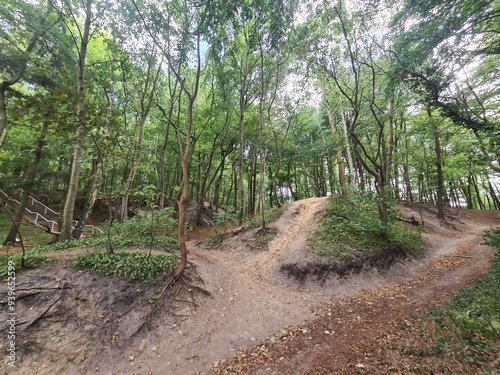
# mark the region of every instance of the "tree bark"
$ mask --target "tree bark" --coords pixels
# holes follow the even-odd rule
[[[188,117],[186,129],[186,142],[183,154],[182,151],[182,143],[179,129],[177,127],[177,136],[179,144],[179,151],[182,155],[181,161],[182,165],[182,193],[179,200],[178,216],[178,230],[177,228],[180,251],[180,261],[174,272],[174,277],[178,279],[183,275],[187,265],[187,252],[185,226],[185,203],[188,197],[189,189],[189,163],[191,155],[191,140],[193,121],[193,111],[194,105],[198,92],[201,69],[200,38],[199,34],[196,35],[197,57],[197,62],[194,86],[192,93],[188,92],[184,85],[185,80],[181,82],[182,88],[188,97]]]
[[[239,134],[239,153],[238,166],[239,188],[239,211],[238,218],[240,226],[243,225],[243,221],[245,205],[245,196],[244,181],[243,168],[244,146],[244,124],[246,104],[246,91],[248,68],[248,55],[245,55],[245,62],[242,68],[243,70],[242,85],[240,93]]]
[[[348,195],[348,186],[347,181],[345,177],[345,172],[343,162],[341,142],[340,137],[337,130],[337,126],[332,112],[329,104],[325,85],[323,83],[322,87],[324,104],[326,108],[330,126],[336,143],[337,151],[336,149],[337,159],[337,163],[339,178],[341,184],[342,190],[342,196],[347,197]]]
[[[77,128],[69,186],[62,215],[62,220],[60,241],[65,241],[71,239],[74,209],[78,188],[81,166],[83,161],[84,143],[86,121],[85,116],[85,85],[84,76],[87,51],[90,35],[90,28],[92,16],[92,0],[86,0],[86,14],[80,48],[78,58],[79,58],[77,70],[77,84],[78,102],[76,110],[78,127]]]
[[[341,121],[343,129],[344,138],[346,145],[347,158],[348,162],[349,170],[349,186],[351,186],[355,183],[356,177],[351,150],[350,143],[347,131],[347,120],[344,112],[341,112]]]
[[[437,217],[442,220],[445,218],[444,211],[444,181],[442,167],[442,151],[440,143],[439,129],[435,121],[434,122],[429,106],[427,109],[428,116],[431,121],[434,139],[434,146],[436,158],[437,178],[437,186],[438,184],[437,193],[437,208],[438,210]]]

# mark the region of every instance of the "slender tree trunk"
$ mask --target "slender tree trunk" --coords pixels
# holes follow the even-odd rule
[[[490,180],[488,178],[488,186],[492,200],[493,200],[495,209],[500,209],[500,201]]]
[[[391,96],[389,107],[389,120],[388,139],[389,137],[388,144],[388,148],[384,163],[385,167],[384,166],[385,171],[384,182],[385,185],[390,187],[392,178],[393,157],[395,144],[394,127],[394,96]],[[383,190],[386,191],[386,189]]]
[[[104,174],[104,162],[102,153],[100,151],[98,144],[95,145],[97,154],[92,161],[92,176],[87,189],[87,200],[80,218],[75,228],[72,233],[72,237],[79,239],[88,219],[92,213],[98,194],[100,188],[105,177]],[[112,100],[109,94],[106,92],[107,101],[108,103],[106,123],[103,132],[103,136],[107,137],[107,126],[109,125],[109,121],[112,115]]]
[[[81,217],[80,217],[76,226],[72,233],[72,236],[77,239],[81,236],[83,230],[93,210],[95,203],[97,199],[99,188],[101,185],[103,170],[102,162],[99,158],[92,161],[92,175],[91,180],[88,187],[88,199],[84,207]]]
[[[171,126],[170,117],[167,122],[164,139],[160,156],[159,171],[159,185],[158,189],[159,199],[159,210],[163,210],[165,206],[165,168],[166,154],[170,133]]]
[[[479,208],[484,210],[485,208],[484,202],[482,200],[481,195],[478,184],[477,177],[476,175],[473,175],[471,179],[474,187],[474,191],[475,191],[479,207]]]
[[[434,138],[434,146],[436,158],[437,178],[437,186],[438,184],[437,193],[437,205],[438,213],[437,215],[438,219],[444,219],[444,181],[442,167],[442,151],[440,143],[439,129],[431,114],[430,108],[427,108],[428,117],[431,121]]]
[[[188,116],[186,132],[186,145],[181,159],[182,167],[182,193],[179,200],[178,219],[178,229],[177,229],[180,251],[180,260],[179,264],[174,271],[174,277],[178,279],[183,275],[187,265],[187,251],[185,227],[185,203],[188,197],[189,189],[189,163],[191,156],[191,140],[193,121],[193,111],[194,105],[198,92],[201,69],[200,40],[200,35],[196,34],[197,58],[197,63],[195,81],[193,90],[190,95],[184,87],[183,88],[189,98],[188,103]],[[177,135],[179,144],[179,150],[182,154],[182,143],[180,137],[180,131],[177,131]]]
[[[136,176],[137,172],[142,160],[142,147],[144,139],[144,129],[151,107],[163,64],[161,62],[153,76],[152,70],[155,56],[151,55],[148,65],[148,70],[146,79],[141,98],[140,104],[141,108],[139,124],[139,133],[138,140],[135,146],[134,157],[131,169],[127,178],[124,191],[121,202],[121,209],[119,213],[119,221],[121,222],[128,216],[129,198]]]
[[[79,96],[76,111],[77,121],[78,125],[77,130],[69,185],[62,215],[62,220],[60,241],[65,241],[71,239],[74,210],[75,203],[78,190],[80,171],[83,160],[85,128],[86,124],[85,113],[85,85],[84,76],[87,51],[90,35],[90,28],[92,16],[92,0],[86,0],[86,15],[78,58],[79,58],[77,72],[77,92]]]
[[[349,182],[349,186],[355,185],[356,175],[352,156],[350,143],[347,130],[347,122],[346,117],[344,112],[341,112],[341,121],[343,129],[344,138],[346,146],[347,158],[349,169],[349,174],[348,178]]]
[[[244,180],[243,169],[244,147],[244,141],[243,137],[244,133],[244,123],[246,103],[245,99],[246,87],[246,76],[245,74],[242,82],[242,86],[240,94],[240,105],[239,128],[239,157],[238,162],[239,186],[239,190],[240,204],[238,218],[240,227],[243,223],[244,212],[245,206],[245,199]],[[248,68],[248,56],[246,56],[246,61],[244,69],[246,74]]]
[[[125,185],[124,191],[121,200],[120,209],[118,215],[118,221],[121,222],[128,217],[129,201],[130,193],[134,184],[137,172],[141,162],[141,152],[144,136],[144,129],[146,120],[146,116],[140,119],[139,135],[138,140],[136,146],[134,147],[138,150],[134,153],[136,156],[134,160],[127,179]]]
[[[471,179],[470,172],[467,178],[467,184],[464,180],[460,180],[461,185],[461,189],[464,195],[466,201],[466,205],[467,209],[473,209],[473,203],[471,191]]]
[[[233,209],[235,214],[236,214],[238,207],[238,191],[239,193],[238,186],[238,172],[236,168],[239,159],[236,159],[233,165],[232,171],[233,173],[232,185],[233,187]]]
[[[3,84],[0,88],[0,148],[1,148],[5,140],[7,133],[7,121],[6,100],[5,94],[6,86],[4,89],[3,85],[4,86]]]
[[[345,177],[345,172],[343,162],[341,141],[337,130],[337,126],[332,112],[329,104],[325,86],[323,84],[323,100],[326,108],[329,121],[332,132],[336,143],[337,151],[337,162],[339,177],[342,189],[342,196],[347,197],[348,195],[348,186],[347,181]]]
[[[403,176],[405,187],[406,192],[405,193],[406,201],[409,202],[413,202],[414,198],[412,190],[412,186],[409,174],[409,169],[410,169],[409,165],[408,148],[408,142],[406,139],[405,141],[404,161],[403,168]]]
[[[218,176],[216,180],[215,179],[214,191],[213,200],[213,204],[215,207],[215,212],[217,213],[219,209],[220,203],[220,187],[222,183],[225,165],[225,157],[222,157],[221,162],[220,171]]]

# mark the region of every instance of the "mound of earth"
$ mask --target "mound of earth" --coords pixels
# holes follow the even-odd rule
[[[433,207],[425,205],[402,206],[403,215],[420,223],[428,251],[426,257],[395,263],[386,273],[369,272],[342,279],[327,277],[321,285],[315,277],[306,277],[301,283],[279,270],[286,264],[302,265],[317,261],[316,257],[304,251],[308,235],[314,228],[327,205],[327,198],[314,198],[289,204],[282,215],[266,232],[248,231],[232,236],[215,248],[203,248],[193,241],[188,245],[190,264],[187,282],[176,284],[159,304],[149,327],[140,329],[162,287],[128,283],[91,273],[82,273],[70,268],[70,252],[64,253],[58,263],[17,274],[18,289],[16,338],[17,360],[16,374],[182,374],[289,374],[404,373],[404,366],[397,370],[397,356],[387,349],[400,333],[403,322],[413,313],[440,302],[487,272],[494,250],[481,244],[483,232],[498,224],[499,212],[448,210],[445,223],[436,221]],[[6,321],[6,282],[0,286],[1,320]],[[6,365],[4,355],[1,374],[13,373]],[[3,351],[8,347],[4,338]],[[202,290],[210,292],[209,298]]]

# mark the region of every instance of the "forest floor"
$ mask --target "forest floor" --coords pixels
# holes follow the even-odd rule
[[[71,268],[71,260],[86,249],[54,252],[59,262],[32,270],[19,272],[17,276],[17,325],[16,336],[17,361],[15,370],[6,366],[6,340],[2,340],[1,374],[222,374],[406,374],[422,360],[411,356],[402,356],[399,348],[419,342],[419,334],[411,329],[419,322],[416,314],[444,301],[488,272],[495,250],[481,244],[484,231],[499,228],[500,212],[447,209],[445,222],[438,222],[433,206],[416,204],[401,206],[402,216],[420,221],[427,251],[424,256],[396,263],[383,273],[372,271],[339,279],[332,276],[318,282],[314,277],[290,278],[279,270],[284,265],[296,264],[299,270],[318,259],[307,251],[307,237],[318,223],[327,205],[327,198],[313,198],[288,204],[281,217],[264,232],[258,229],[242,232],[219,240],[200,239],[189,241],[189,263],[186,281],[173,287],[152,316],[150,327],[141,326],[157,298],[160,286],[131,283]],[[1,304],[0,321],[7,322],[5,304]],[[6,282],[1,284],[0,303],[5,299]]]

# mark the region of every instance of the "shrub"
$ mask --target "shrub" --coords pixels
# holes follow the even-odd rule
[[[402,256],[422,251],[423,245],[419,231],[415,229],[397,222],[395,210],[391,208],[390,223],[386,226],[378,219],[378,209],[376,197],[369,194],[353,194],[350,199],[335,197],[331,199],[321,228],[314,232],[309,241],[311,250],[318,255],[331,257],[337,259],[342,259],[354,253],[357,255],[382,253],[386,251],[395,251],[400,252]]]
[[[178,244],[176,237],[177,221],[172,217],[173,211],[170,207],[160,211],[154,211],[153,215],[153,219],[144,217],[136,216],[132,218],[124,220],[123,223],[115,223],[111,228],[111,235],[113,246],[120,248],[132,247],[132,246],[163,249],[172,247]]]

